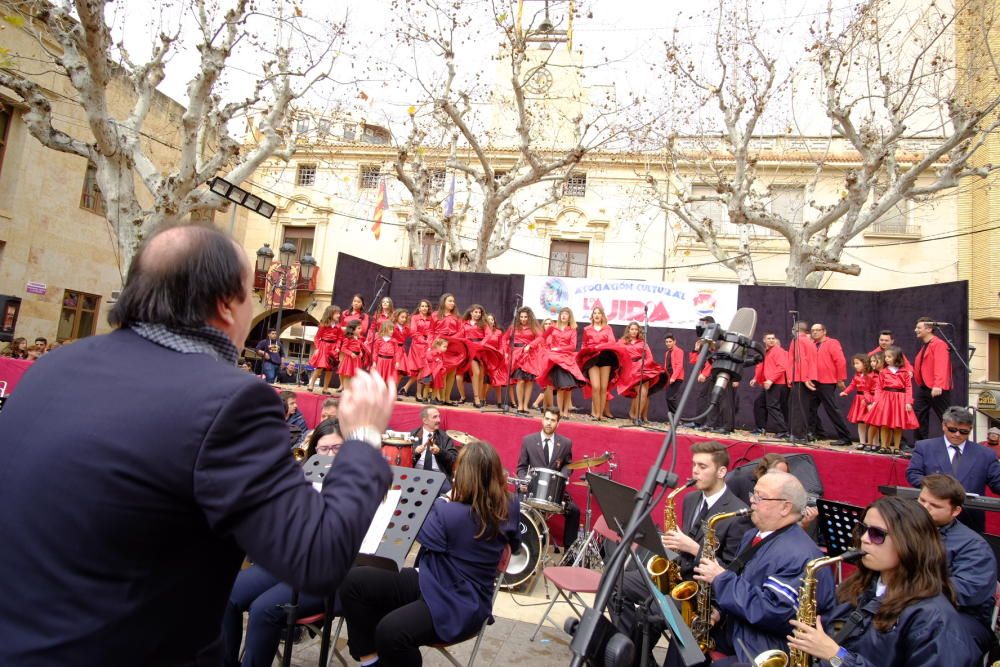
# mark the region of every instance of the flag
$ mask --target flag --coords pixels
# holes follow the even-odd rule
[[[448,196],[445,201],[444,212],[445,218],[451,218],[454,211],[455,189],[455,177],[453,173]]]
[[[383,214],[386,207],[386,192],[385,181],[383,177],[380,182],[373,217],[373,221],[372,230],[376,240],[380,240],[380,236]]]

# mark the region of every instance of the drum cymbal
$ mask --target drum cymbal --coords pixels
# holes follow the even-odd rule
[[[478,439],[468,433],[457,430],[447,430],[446,433],[451,439],[464,445],[466,445]]]
[[[566,468],[573,470],[592,468],[602,465],[612,458],[609,452],[605,452],[604,454],[587,457],[574,461],[566,465]]]
[[[409,446],[413,444],[411,441],[405,439],[397,438],[382,438],[382,445],[401,446]]]

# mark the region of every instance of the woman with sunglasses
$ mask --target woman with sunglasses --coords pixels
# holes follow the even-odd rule
[[[831,637],[824,628],[833,624],[817,617],[816,628],[792,620],[793,634],[788,637],[789,645],[821,660],[833,667],[970,667],[982,661],[974,644],[964,632],[953,602],[954,596],[944,551],[936,528],[928,512],[914,501],[896,497],[882,497],[867,508],[861,528],[860,549],[864,554],[855,573],[841,584],[837,592],[841,605],[829,617],[847,619],[841,630]]]

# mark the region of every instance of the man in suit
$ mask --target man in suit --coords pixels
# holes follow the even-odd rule
[[[132,263],[124,289],[108,318],[116,332],[86,338],[35,363],[0,416],[0,591],[0,664],[21,666],[220,665],[223,661],[221,622],[231,588],[245,554],[279,579],[304,592],[324,595],[335,589],[353,562],[372,518],[392,479],[380,452],[380,435],[391,416],[395,388],[361,372],[342,399],[340,417],[346,440],[319,493],[308,482],[290,454],[282,404],[273,388],[234,365],[251,325],[253,271],[244,251],[228,236],[209,227],[183,226],[158,231],[145,240]],[[58,414],[59,419],[39,419],[41,413]]]
[[[569,547],[576,541],[579,530],[580,512],[568,492],[568,480],[570,473],[568,465],[572,460],[572,440],[556,433],[560,418],[558,411],[546,407],[543,413],[541,432],[529,434],[523,438],[517,468],[517,477],[526,480],[530,468],[544,468],[558,471],[567,476],[567,488],[563,495],[565,523],[563,541],[564,547]],[[522,492],[528,490],[522,486]]]
[[[420,412],[422,425],[410,433],[417,439],[414,448],[414,467],[443,472],[447,477],[441,491],[441,495],[450,491],[454,464],[458,455],[458,451],[452,439],[440,429],[440,413],[439,408],[427,405],[423,407]]]
[[[1000,463],[995,454],[986,447],[969,439],[974,418],[972,411],[962,406],[950,406],[942,415],[945,436],[917,441],[906,472],[907,481],[913,486],[919,488],[925,476],[937,473],[953,475],[968,493],[983,494],[987,486],[996,493],[1000,493]],[[980,535],[985,532],[985,516],[982,510],[965,509],[957,518]]]
[[[922,344],[915,358],[913,366],[914,395],[914,411],[920,425],[914,434],[917,441],[928,438],[931,410],[935,413],[943,425],[943,414],[950,404],[950,392],[952,385],[952,372],[949,349],[946,343],[934,334],[934,321],[927,317],[920,317],[915,326],[915,334]]]

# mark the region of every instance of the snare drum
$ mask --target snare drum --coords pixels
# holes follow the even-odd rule
[[[383,438],[382,443],[381,452],[384,458],[392,465],[407,467],[413,467],[413,446],[411,442],[407,440],[392,438]]]
[[[519,550],[512,553],[501,584],[502,588],[511,589],[524,583],[537,573],[540,567],[542,555],[546,552],[549,541],[549,532],[544,517],[533,508],[521,505],[518,526],[521,543]]]
[[[534,468],[529,471],[529,479],[527,495],[522,502],[538,510],[546,512],[564,513],[563,498],[568,479],[567,476],[558,471],[545,468]]]

